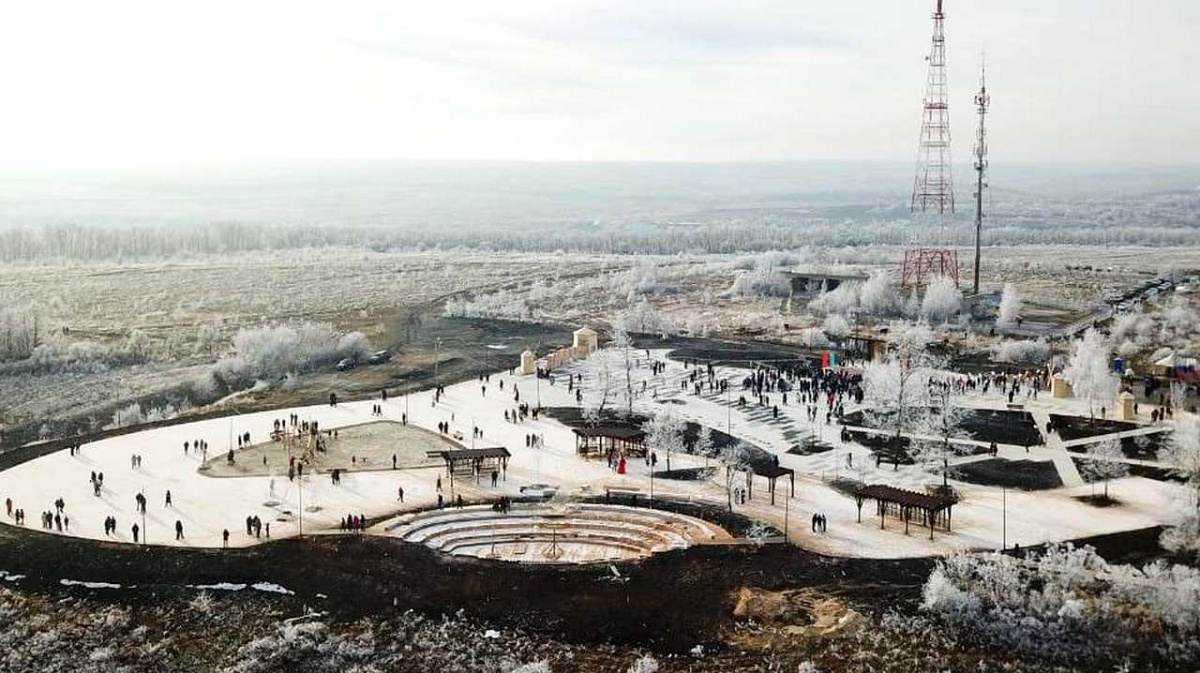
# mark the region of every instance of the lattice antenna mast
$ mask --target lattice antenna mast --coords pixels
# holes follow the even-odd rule
[[[928,73],[920,135],[917,170],[912,195],[911,212],[931,212],[943,216],[954,213],[954,194],[951,167],[950,144],[951,139],[949,119],[945,46],[943,0],[937,0],[933,20],[932,42],[928,58]]]
[[[983,217],[983,190],[988,187],[987,175],[988,171],[988,151],[985,121],[990,105],[990,96],[986,84],[986,64],[981,65],[980,88],[974,98],[978,116],[978,124],[973,151],[977,183],[975,193],[975,248],[974,271],[974,294],[980,293],[981,240]]]

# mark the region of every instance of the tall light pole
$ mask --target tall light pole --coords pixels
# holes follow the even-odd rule
[[[785,498],[785,510],[784,533],[786,542],[790,543],[789,520],[789,504],[790,496]]]
[[[435,339],[435,397],[438,393],[439,381],[440,350],[441,337]]]

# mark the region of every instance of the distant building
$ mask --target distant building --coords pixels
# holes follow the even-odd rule
[[[585,326],[577,330],[573,334],[573,345],[572,350],[575,357],[581,359],[586,359],[598,349],[598,336],[597,332]]]
[[[789,278],[792,296],[812,296],[835,290],[844,283],[851,282],[864,282],[869,279],[867,273],[849,271],[845,272],[791,271],[783,272]]]

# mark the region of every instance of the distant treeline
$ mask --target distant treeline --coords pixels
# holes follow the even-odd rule
[[[443,227],[415,230],[376,226],[258,225],[226,223],[192,227],[168,226],[94,227],[67,225],[0,229],[0,262],[152,260],[199,255],[330,247],[354,247],[378,251],[425,249],[463,249],[520,252],[563,252],[620,254],[734,253],[815,247],[895,245],[947,239],[943,229],[932,226],[916,226],[910,221],[884,221],[862,222],[823,220],[783,221],[775,217],[718,223],[627,225],[567,225],[561,228],[499,230],[495,228]],[[987,227],[985,241],[989,245],[1059,244],[1173,246],[1200,245],[1200,227],[1081,225],[1055,226],[1037,221]],[[969,227],[956,224],[951,244],[969,245]]]

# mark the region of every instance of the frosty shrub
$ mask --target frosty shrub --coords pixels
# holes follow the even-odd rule
[[[999,646],[1014,648],[1022,653],[1064,660],[1072,658],[1088,659],[1121,656],[1162,658],[1174,662],[1194,661],[1200,653],[1200,570],[1178,565],[1152,564],[1142,569],[1126,565],[1110,565],[1089,547],[1078,548],[1068,545],[1051,545],[1044,554],[1032,559],[1019,559],[1003,554],[956,554],[940,561],[925,584],[922,608]]]
[[[240,387],[259,379],[274,381],[282,380],[288,373],[304,373],[332,365],[344,358],[363,359],[371,353],[371,345],[366,336],[356,331],[342,336],[329,324],[302,323],[297,325],[250,328],[241,329],[233,339],[234,354],[215,364],[214,374],[231,387]]]
[[[453,297],[446,302],[443,311],[446,317],[499,319],[526,322],[537,320],[539,313],[538,308],[545,300],[542,289],[536,285],[528,292],[501,290],[493,293],[478,295],[470,298],[463,296]]]
[[[175,417],[181,410],[170,404],[145,408],[139,402],[134,402],[118,409],[113,415],[111,422],[103,427],[107,430],[116,428],[127,427],[165,420]]]
[[[360,664],[370,663],[375,652],[374,642],[370,634],[360,635],[352,640],[331,632],[327,626],[320,622],[307,622],[295,624],[281,624],[274,633],[251,641],[241,647],[236,655],[237,663],[225,669],[225,673],[330,672],[344,671]]]
[[[548,661],[543,660],[541,661],[531,662],[512,669],[510,673],[552,673],[552,669]]]
[[[655,658],[649,655],[644,655],[638,659],[627,669],[627,673],[658,673],[659,669],[659,663]]]
[[[748,271],[742,271],[737,274],[732,285],[726,294],[733,297],[787,297],[790,293],[791,286],[787,276],[778,270],[770,269],[756,269]]]
[[[921,303],[920,314],[931,321],[945,321],[960,311],[963,296],[952,278],[943,275],[935,277],[928,285]]]
[[[1022,340],[1020,341],[1003,341],[996,346],[993,351],[993,356],[997,361],[1013,363],[1043,363],[1050,357],[1051,349],[1048,343],[1038,340]]]

